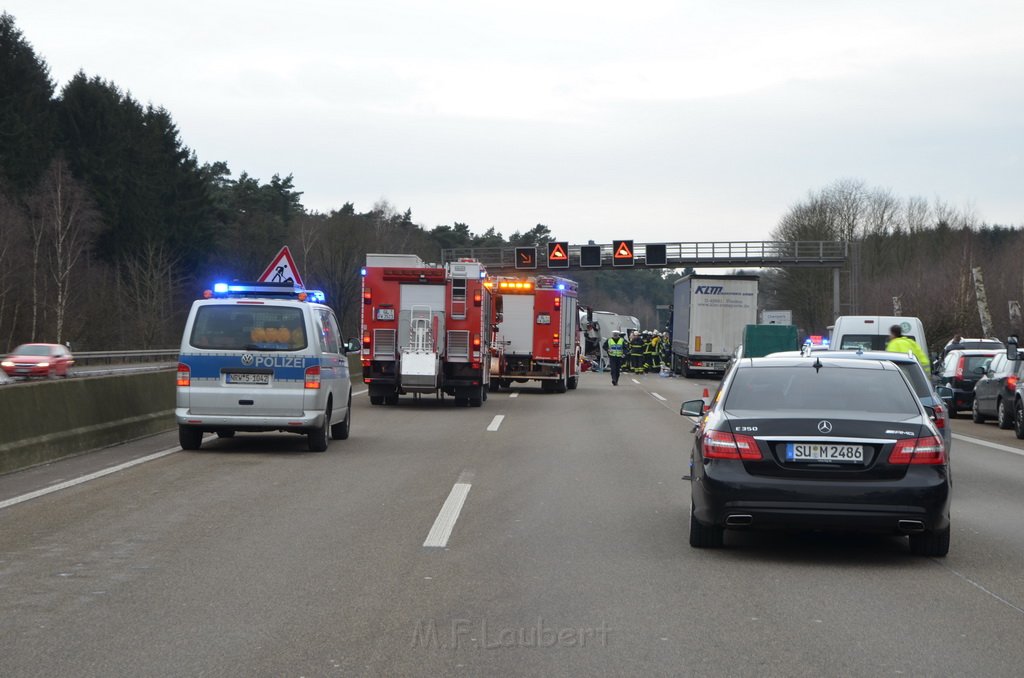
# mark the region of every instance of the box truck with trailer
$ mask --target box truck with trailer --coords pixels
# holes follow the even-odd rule
[[[674,306],[672,332],[672,354],[673,370],[688,377],[722,374],[734,353],[742,343],[744,330],[747,325],[757,323],[758,276],[748,275],[718,275],[690,274],[676,281],[674,287]]]

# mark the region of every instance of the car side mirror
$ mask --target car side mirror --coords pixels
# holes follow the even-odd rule
[[[932,421],[936,421],[936,413],[934,408],[930,406],[924,406],[924,408],[929,417]]]
[[[987,369],[983,366],[978,366],[973,369],[973,373],[977,375],[982,375],[986,374]]]
[[[1018,347],[1019,341],[1017,335],[1012,335],[1008,337],[1006,344],[1007,360],[1018,360]]]
[[[699,417],[704,415],[705,402],[701,399],[697,399],[683,402],[680,409],[680,415],[694,417]]]
[[[944,403],[949,406],[953,403],[954,393],[953,389],[947,386],[938,386],[936,389],[936,393]]]

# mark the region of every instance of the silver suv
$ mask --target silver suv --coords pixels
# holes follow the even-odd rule
[[[346,353],[358,350],[356,339],[342,344],[335,312],[323,302],[323,293],[307,291],[289,284],[219,284],[201,300],[194,301],[182,337],[177,376],[176,418],[181,448],[189,450],[200,449],[204,432],[214,432],[220,437],[232,437],[236,431],[289,431],[307,435],[309,450],[326,451],[330,438],[347,439],[351,421],[351,385]]]

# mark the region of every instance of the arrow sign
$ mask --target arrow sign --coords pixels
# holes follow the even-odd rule
[[[263,273],[258,279],[258,282],[291,283],[299,287],[304,287],[303,282],[292,257],[288,246],[283,246]]]
[[[535,269],[537,265],[536,247],[516,247],[515,264],[515,269]]]

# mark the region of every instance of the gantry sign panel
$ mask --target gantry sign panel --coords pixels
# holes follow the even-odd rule
[[[838,268],[847,264],[850,243],[839,241],[749,241],[637,243],[631,240],[617,240],[609,244],[572,245],[562,241],[531,246],[515,246],[447,249],[442,251],[442,261],[446,263],[468,258],[478,261],[492,273],[503,270],[531,270],[542,268],[576,269],[644,266],[648,268],[715,267],[785,267]]]

